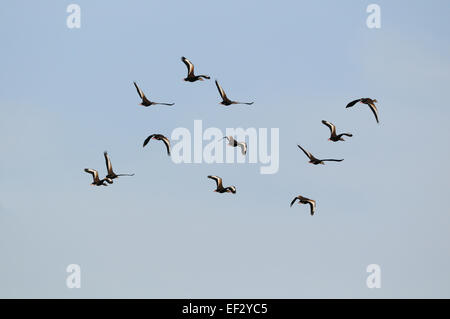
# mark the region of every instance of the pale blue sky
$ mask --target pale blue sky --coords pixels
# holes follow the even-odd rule
[[[450,297],[449,142],[447,93],[450,80],[449,1],[226,1],[176,1],[79,1],[17,1],[0,3],[1,72],[0,81],[0,297],[34,297],[89,298],[93,297],[184,298],[333,298]],[[204,127],[280,128],[280,169],[277,175],[259,175],[259,165],[203,164],[177,165],[171,162],[159,144],[143,150],[142,142],[149,133],[170,134],[175,127],[193,128],[194,119],[202,119]],[[183,55],[194,61],[198,71],[219,79],[232,98],[256,101],[253,107],[222,108],[213,82],[183,83],[186,70],[179,58]],[[112,187],[92,188],[85,166],[105,171],[102,151],[108,150],[117,172],[136,172],[134,178],[121,178]],[[177,103],[173,108],[141,108],[132,81],[136,81],[153,99]],[[366,106],[344,109],[351,98],[377,97],[381,124],[377,125]],[[344,162],[312,167],[295,145],[299,143],[318,156],[346,158]],[[325,118],[343,130],[355,134],[344,143],[328,143],[328,129],[319,122]],[[366,266],[375,262],[382,268],[382,289],[371,290],[366,287]],[[67,264],[78,263],[82,270],[82,289],[68,289],[65,284]],[[377,30],[366,28],[366,6],[372,2],[381,5],[382,27]],[[77,2],[81,7],[81,29],[66,28],[66,6]],[[214,183],[205,177],[210,174],[222,176],[226,185],[237,185],[237,195],[212,193]],[[290,200],[299,193],[317,200],[317,214],[311,217],[306,206],[289,207]]]

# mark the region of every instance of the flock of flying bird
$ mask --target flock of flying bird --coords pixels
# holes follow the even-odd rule
[[[102,179],[99,178],[98,170],[87,168],[84,171],[92,175],[93,179],[92,186],[107,186],[120,176],[132,176],[135,174],[116,174],[113,170],[111,162],[107,152],[105,150],[104,154],[107,170],[107,175]],[[187,82],[194,82],[198,81],[209,80],[211,76],[205,75],[195,75],[194,70],[194,65],[186,58],[182,56],[181,60],[186,66],[188,70],[187,76],[183,80]],[[378,115],[378,111],[376,106],[377,100],[369,98],[362,98],[351,101],[345,108],[354,107],[358,102],[369,106],[375,117],[378,124],[379,122]],[[157,105],[169,106],[173,106],[175,103],[166,103],[150,101],[139,87],[136,82],[133,82],[141,101],[140,105],[145,107]],[[255,102],[240,102],[229,99],[223,89],[219,84],[217,80],[214,80],[222,101],[219,103],[225,106],[236,104],[252,105]],[[337,134],[335,125],[325,120],[321,122],[330,129],[330,136],[329,141],[337,142],[344,141],[343,136],[352,137],[352,134],[348,133]],[[208,178],[216,181],[216,188],[213,192],[224,193],[236,193],[236,186],[230,186],[224,187],[222,183],[222,178],[214,175],[209,175]],[[170,148],[171,150],[170,142],[168,138],[161,134],[152,134],[144,140],[143,148],[152,140],[162,141],[165,145],[169,157],[171,155]],[[318,159],[300,145],[297,145],[309,159],[309,163],[316,165],[320,164],[325,165],[326,161],[340,162],[344,159]],[[291,208],[296,201],[300,204],[310,204],[310,214],[314,215],[316,207],[316,201],[300,195],[291,200]],[[226,136],[222,138],[227,140],[229,145],[233,147],[239,147],[244,156],[247,152],[247,144],[244,142],[239,142],[232,136]]]
[[[379,123],[378,116],[378,111],[375,105],[378,101],[376,99],[366,98],[361,98],[353,101],[347,104],[346,108],[352,107],[358,103],[365,104],[369,106],[373,113],[378,124]],[[327,140],[335,142],[341,141],[345,141],[343,137],[344,136],[352,137],[353,135],[349,133],[345,133],[337,134],[335,125],[328,121],[322,119],[322,123],[327,126],[330,130],[330,138]],[[325,165],[326,161],[340,162],[344,159],[319,159],[306,150],[301,146],[297,145],[304,153],[309,159],[309,163],[316,165],[320,164]],[[314,215],[316,207],[316,201],[299,195],[292,200],[290,206],[292,207],[294,203],[298,200],[299,204],[310,204],[310,214]]]

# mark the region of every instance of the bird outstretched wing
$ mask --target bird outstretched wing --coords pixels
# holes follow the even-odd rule
[[[145,98],[145,96],[143,92],[138,86],[135,81],[134,83],[133,81],[135,88],[136,86],[136,89],[140,98],[143,99]]]
[[[374,115],[376,119],[377,123],[379,123],[378,115],[378,111],[374,103],[370,103],[369,106]]]
[[[310,206],[310,212],[311,216],[314,215],[316,206],[316,202],[315,201],[310,199],[306,199],[306,200]]]
[[[305,154],[310,160],[311,158],[312,160],[313,156],[310,152],[307,151],[299,145],[297,145]]]
[[[161,138],[165,145],[167,150],[167,154],[170,156],[171,155],[170,148],[170,142],[168,138],[164,136],[161,137]]]
[[[331,134],[336,134],[336,129],[335,125],[330,122],[326,121],[327,120],[322,120],[322,123],[327,126],[330,130]]]
[[[163,105],[168,106],[172,106],[176,103],[166,103],[156,102],[151,103],[154,105]]]
[[[223,89],[222,88],[219,84],[217,80],[215,80],[215,83],[220,95],[223,100],[227,100],[228,99]]]
[[[94,182],[100,181],[99,180],[98,171],[94,169],[86,168],[85,167],[84,171],[92,175]]]
[[[209,175],[208,178],[215,180],[217,188],[222,188],[222,178],[218,177],[219,176]]]
[[[155,135],[156,137],[156,134],[153,134],[149,136],[144,140],[143,146],[144,148]]]
[[[232,191],[230,192],[234,194],[236,193],[236,189],[235,186],[231,186],[227,187],[227,191],[228,190]]]
[[[104,151],[104,155],[107,169],[108,173],[108,175],[112,173],[113,173],[111,162],[109,157],[107,151]]]
[[[183,56],[181,59],[186,66],[188,70],[188,77],[194,75],[194,66],[191,61],[186,58]]]
[[[321,161],[329,161],[340,162],[344,160],[345,159],[321,159]]]
[[[238,145],[241,149],[241,151],[242,155],[246,155],[247,150],[247,146],[246,142],[239,142]]]
[[[347,104],[346,108],[352,107],[353,106],[357,103],[361,101],[361,99],[357,99],[353,101],[351,101],[351,102]]]

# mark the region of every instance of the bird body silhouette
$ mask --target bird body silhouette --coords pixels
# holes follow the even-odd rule
[[[335,125],[330,122],[326,121],[327,120],[322,120],[322,123],[328,127],[329,127],[330,131],[330,136],[329,140],[334,142],[341,141],[345,141],[343,137],[344,136],[352,137],[353,135],[349,133],[336,134],[336,129]]]
[[[194,66],[191,61],[186,58],[184,57],[185,56],[181,57],[182,62],[185,64],[188,70],[188,72],[187,77],[183,79],[184,81],[191,82],[202,81],[205,79],[210,79],[210,77],[206,75],[195,75],[194,72]]]
[[[233,136],[226,136],[222,139],[227,139],[228,141],[228,145],[232,146],[233,147],[240,147],[242,155],[246,155],[247,150],[247,146],[246,142],[239,142],[234,139]]]
[[[347,104],[346,108],[348,108],[352,107],[359,102],[365,104],[369,106],[374,115],[377,122],[378,124],[379,122],[378,115],[378,111],[376,105],[375,107],[375,103],[379,102],[376,99],[366,98],[359,98],[361,99],[357,99]]]
[[[298,200],[298,203],[301,204],[309,204],[310,206],[310,212],[311,216],[313,216],[315,212],[316,207],[316,203],[315,200],[310,199],[300,195],[296,197],[291,201],[290,207],[292,207],[294,203]]]
[[[171,155],[170,150],[170,142],[168,138],[161,134],[153,134],[149,136],[144,140],[143,147],[144,147],[148,144],[150,140],[154,139],[155,140],[163,141],[163,142],[165,145],[167,150],[167,154],[170,156]]]
[[[223,187],[222,180],[223,179],[217,176],[209,175],[208,178],[215,180],[216,184],[216,188],[214,191],[214,192],[223,193],[231,193],[235,194],[236,192],[236,187],[234,186]]]
[[[87,173],[91,174],[93,178],[93,182],[90,184],[93,186],[109,186],[104,182],[107,182],[111,184],[113,181],[110,179],[106,177],[104,179],[100,179],[97,170],[88,168],[86,168],[83,170]]]
[[[241,102],[230,100],[227,96],[225,92],[219,84],[217,80],[215,80],[215,83],[220,95],[222,99],[223,100],[219,103],[226,106],[228,106],[234,104],[240,104],[251,105],[255,102]]]
[[[148,99],[143,92],[138,86],[136,83],[137,82],[133,82],[136,89],[140,98],[142,99],[142,102],[139,104],[146,107],[154,105],[159,105],[172,106],[175,104],[173,103],[167,103],[153,102]]]
[[[107,151],[104,151],[105,163],[106,163],[107,171],[108,172],[106,176],[108,184],[109,183],[112,184],[113,180],[119,177],[120,176],[134,176],[134,174],[116,174],[113,170],[110,159],[108,155]],[[111,182],[108,181],[109,179]]]
[[[305,154],[310,160],[309,163],[316,165],[320,164],[325,165],[324,161],[329,161],[340,162],[344,160],[342,159],[318,159],[311,154],[311,153],[307,151],[299,145],[297,145]]]

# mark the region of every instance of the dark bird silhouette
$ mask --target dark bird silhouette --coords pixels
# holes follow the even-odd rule
[[[217,80],[215,80],[215,83],[222,99],[222,103],[221,101],[220,104],[227,106],[234,104],[240,104],[251,105],[255,102],[241,102],[233,101],[229,99],[220,85],[219,85]]]
[[[329,127],[330,131],[331,131],[331,135],[329,139],[331,141],[337,142],[338,141],[346,141],[341,137],[344,136],[352,137],[353,135],[349,133],[344,133],[337,135],[336,133],[336,129],[335,125],[330,122],[326,121],[327,120],[322,120],[322,123],[328,127]]]
[[[162,105],[171,106],[175,104],[173,103],[167,103],[153,102],[148,99],[147,98],[143,92],[138,86],[136,83],[137,82],[133,82],[135,86],[139,96],[142,100],[143,101],[139,104],[146,107],[154,105]]]
[[[234,194],[236,193],[236,189],[235,186],[229,186],[224,188],[222,184],[222,178],[215,176],[209,175],[208,178],[215,180],[217,188],[213,191],[215,192],[222,193],[228,193],[230,192]]]
[[[181,57],[182,62],[185,64],[188,70],[188,73],[186,78],[184,78],[184,81],[192,82],[199,81],[197,80],[203,81],[203,79],[210,79],[210,77],[206,75],[195,75],[194,72],[194,66],[191,61],[186,58],[184,57],[185,56]]]
[[[239,142],[235,140],[232,136],[226,136],[222,139],[227,139],[228,141],[228,145],[235,147],[239,146],[241,149],[241,153],[244,155],[246,155],[247,150],[247,146],[246,142]]]
[[[349,104],[345,107],[348,108],[353,107],[353,106],[359,102],[360,102],[369,106],[374,115],[377,122],[378,124],[379,122],[378,115],[378,111],[376,106],[374,104],[378,102],[376,99],[366,98],[361,98],[348,103]]]
[[[297,199],[299,202],[299,204],[309,204],[310,206],[310,212],[311,216],[314,215],[316,206],[316,204],[315,200],[310,199],[299,195],[300,196],[295,197],[291,202],[290,206],[291,208],[296,201]]]
[[[110,179],[109,178],[99,179],[98,171],[94,169],[85,168],[84,171],[92,175],[93,179],[93,183],[90,184],[93,186],[108,186],[105,182],[111,183],[114,182]]]
[[[162,141],[163,141],[165,145],[167,150],[167,154],[170,156],[170,140],[163,135],[159,134],[152,134],[146,138],[143,144],[143,148],[144,147],[148,144],[151,139]]]
[[[299,145],[297,145],[305,154],[310,160],[309,163],[316,165],[320,164],[325,165],[324,161],[332,161],[339,162],[343,161],[343,159],[337,160],[339,159],[318,159],[315,157],[309,152],[304,149]]]
[[[109,183],[108,179],[111,180],[111,184],[113,180],[119,177],[120,176],[134,176],[134,174],[116,174],[113,170],[110,159],[108,155],[107,151],[105,151],[104,154],[108,174],[106,176],[108,184]]]

